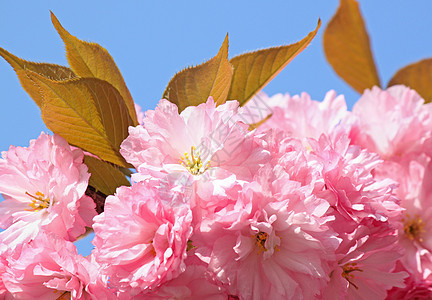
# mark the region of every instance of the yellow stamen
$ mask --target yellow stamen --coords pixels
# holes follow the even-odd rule
[[[265,248],[265,246],[264,246],[266,241],[268,237],[268,234],[264,232],[261,232],[261,231],[256,234],[256,241],[259,247],[260,246],[261,248]]]
[[[255,239],[255,243],[257,244],[258,248],[258,254],[265,252],[270,249],[267,249],[265,244],[268,238],[269,238],[269,234],[261,231],[251,237]],[[274,245],[273,249],[275,250],[273,251],[279,251],[280,249],[278,245]],[[278,239],[277,235],[274,237]]]
[[[403,225],[403,229],[406,236],[411,240],[417,240],[421,242],[423,241],[422,236],[422,235],[425,231],[425,225],[423,221],[419,216],[420,215],[416,215],[412,218],[411,219],[409,213],[405,216],[407,217],[402,219]]]
[[[346,279],[350,285],[354,286],[355,289],[358,289],[358,286],[351,281],[354,279],[354,274],[351,273],[355,271],[363,272],[363,270],[362,270],[356,266],[358,264],[354,263],[347,263],[342,267],[343,271],[341,275],[342,275],[342,277]]]
[[[153,256],[156,256],[156,252],[154,247],[153,244],[153,240],[151,240],[150,243],[152,248],[150,252]]]
[[[204,173],[209,167],[209,162],[206,163],[204,167],[199,151],[196,151],[196,149],[193,145],[190,152],[190,156],[189,158],[189,153],[185,152],[184,156],[182,156],[180,160],[180,164],[186,168],[190,173],[194,175],[198,175]]]
[[[27,192],[25,194],[30,197],[32,198],[31,203],[28,205],[32,208],[27,210],[32,211],[33,211],[37,212],[50,206],[50,199],[45,197],[46,196],[42,193],[38,191],[37,191],[35,195],[33,195]]]
[[[255,239],[257,246],[258,244],[259,249],[258,251],[259,253],[264,251],[264,252],[268,250],[266,249],[265,244],[266,240],[267,242],[268,235],[267,233],[260,231],[255,235]]]

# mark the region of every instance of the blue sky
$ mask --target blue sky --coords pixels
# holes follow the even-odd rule
[[[296,94],[306,91],[316,100],[321,100],[329,89],[333,89],[346,97],[350,108],[360,96],[336,76],[326,61],[322,48],[322,37],[324,27],[336,10],[339,0],[268,1],[160,1],[25,1],[3,1],[0,13],[0,46],[18,56],[28,60],[67,65],[63,43],[51,23],[49,10],[53,11],[64,27],[71,33],[81,39],[97,42],[109,51],[119,67],[135,101],[145,109],[153,109],[159,100],[170,78],[178,71],[187,66],[199,64],[216,54],[227,32],[230,40],[229,57],[248,51],[297,42],[315,27],[319,17],[324,22],[317,36],[308,48],[293,60],[264,90],[267,94],[284,93]],[[432,0],[409,1],[395,0],[359,1],[368,29],[379,74],[384,85],[399,68],[426,57],[432,57],[432,20],[430,16]],[[0,151],[7,150],[10,145],[27,146],[30,139],[37,138],[41,131],[48,131],[40,118],[40,111],[22,88],[12,68],[0,58]],[[89,245],[80,247],[83,252],[88,251]]]

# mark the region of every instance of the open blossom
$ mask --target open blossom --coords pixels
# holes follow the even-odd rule
[[[424,101],[417,92],[407,87],[401,85],[397,85],[384,90],[374,86],[371,90],[365,90],[362,96],[356,103],[353,108],[353,114],[358,118],[359,128],[352,142],[379,154],[385,159],[397,160],[404,156],[425,151],[425,142],[432,137],[432,103],[424,104]]]
[[[143,299],[150,300],[163,300],[167,299],[186,300],[200,300],[204,299],[213,300],[227,300],[229,296],[225,288],[221,286],[222,285],[209,276],[206,266],[195,257],[193,255],[189,255],[185,262],[186,262],[186,270],[177,277],[171,280],[166,282],[153,292],[139,295],[133,298],[135,300]]]
[[[258,127],[259,132],[273,128],[278,128],[284,130],[289,136],[300,138],[313,138],[318,139],[323,133],[327,135],[331,136],[335,130],[342,130],[349,133],[354,122],[351,112],[348,111],[343,95],[336,96],[336,92],[332,90],[325,95],[324,101],[320,102],[312,100],[307,93],[291,96],[288,94],[277,94],[264,100],[269,107],[272,115],[268,120]],[[266,96],[261,94],[262,98]]]
[[[402,300],[413,300],[411,299],[420,300],[430,300],[432,296],[432,278],[425,279],[423,278],[419,278],[411,273],[410,276],[405,279],[405,287],[394,287],[388,291],[386,300],[391,300],[395,299]],[[406,271],[402,266],[401,270]]]
[[[386,291],[394,287],[404,287],[404,279],[408,274],[405,272],[398,272],[394,271],[397,261],[401,256],[401,250],[397,243],[397,237],[395,229],[390,226],[388,222],[382,222],[369,218],[362,220],[358,227],[352,232],[345,235],[340,235],[342,242],[336,251],[337,262],[335,267],[330,274],[331,279],[328,285],[323,292],[323,299],[384,299],[386,296]]]
[[[429,102],[427,105],[417,92],[407,87],[401,85],[382,90],[376,87],[366,90],[354,107],[353,112],[359,120],[359,128],[352,142],[379,154],[385,162],[374,169],[374,179],[391,179],[398,183],[395,193],[401,200],[401,206],[405,209],[400,219],[393,223],[398,227],[399,237],[399,243],[405,252],[400,261],[403,266],[418,283],[429,277],[432,271],[432,247],[431,240],[432,224],[430,220],[432,216],[432,194],[430,190],[431,170],[431,153],[430,149],[432,133],[432,106]]]
[[[78,149],[72,149],[64,139],[58,135],[51,136],[42,133],[37,140],[32,140],[28,148],[10,146],[9,151],[1,153],[3,157],[0,161],[0,192],[5,200],[0,203],[0,226],[6,230],[0,233],[0,239],[12,248],[21,243],[26,242],[35,237],[41,230],[53,232],[62,237],[72,241],[85,232],[85,226],[90,227],[92,218],[96,213],[92,199],[85,195],[89,177],[87,166],[83,164],[83,152]]]
[[[327,227],[321,225],[312,211],[306,211],[305,207],[320,207],[319,200],[312,196],[308,199],[296,197],[289,197],[284,200],[279,200],[266,196],[255,182],[242,189],[236,208],[227,213],[223,210],[213,216],[213,220],[207,220],[201,226],[201,232],[192,237],[196,253],[208,266],[209,271],[220,281],[226,285],[231,295],[237,296],[241,299],[311,299],[319,294],[321,289],[327,282],[329,273],[328,264],[333,258],[332,250],[338,245],[330,231],[326,231]],[[301,204],[314,201],[316,205]]]
[[[262,162],[268,159],[268,153],[259,147],[253,132],[248,132],[248,125],[243,123],[237,113],[239,105],[237,101],[230,101],[218,106],[210,96],[206,103],[195,106],[188,107],[179,114],[177,106],[163,98],[154,111],[148,110],[144,119],[144,124],[129,128],[129,136],[123,141],[120,151],[127,161],[135,166],[138,172],[131,177],[135,182],[152,177],[164,178],[167,182],[175,181],[178,189],[193,185],[196,181],[211,183],[202,186],[198,184],[196,188],[196,194],[200,197],[205,197],[209,194],[218,194],[225,197],[224,190],[233,186],[236,180],[250,180]]]
[[[273,195],[284,194],[280,191],[289,190],[305,195],[322,191],[325,187],[323,172],[323,162],[310,153],[312,149],[304,140],[291,137],[285,132],[279,129],[270,129],[259,135],[263,142],[263,147],[271,153],[271,160],[259,170],[256,175],[255,180],[272,191]],[[323,208],[324,212],[330,207],[328,201]]]
[[[95,223],[93,227],[95,232],[95,237],[93,242],[96,247],[93,253],[94,257],[104,268],[103,272],[109,277],[110,286],[119,290],[120,297],[134,296],[141,292],[149,292],[156,288],[163,283],[176,277],[185,270],[186,251],[189,238],[192,232],[191,224],[192,216],[189,207],[180,203],[169,205],[160,198],[156,187],[151,183],[144,181],[128,187],[118,187],[116,194],[107,198],[104,212],[94,218]]]
[[[113,292],[108,289],[104,278],[100,276],[97,266],[78,254],[76,248],[72,243],[52,234],[40,234],[35,239],[28,243],[22,245],[22,248],[17,248],[8,253],[6,258],[8,264],[1,276],[8,292],[12,295],[14,299],[57,299],[62,296],[71,299],[115,299]]]
[[[323,134],[318,141],[309,138],[308,142],[312,151],[310,155],[316,159],[322,165],[321,170],[325,185],[324,190],[318,195],[328,200],[334,212],[336,218],[336,222],[333,226],[336,231],[341,232],[351,231],[360,223],[363,218],[372,217],[377,220],[384,221],[391,219],[397,219],[401,215],[400,199],[394,195],[394,190],[396,186],[395,182],[389,179],[375,179],[373,175],[373,170],[382,162],[377,154],[364,150],[357,146],[351,145],[348,137],[343,131],[340,135],[331,140]]]
[[[404,248],[405,252],[404,256],[400,260],[405,269],[414,277],[418,280],[425,280],[432,277],[432,188],[431,184],[432,176],[432,161],[425,166],[423,166],[423,170],[421,174],[412,173],[412,175],[417,175],[406,182],[410,182],[411,189],[417,196],[412,198],[408,196],[403,198],[402,205],[405,209],[400,222],[397,223],[399,231],[399,244]]]

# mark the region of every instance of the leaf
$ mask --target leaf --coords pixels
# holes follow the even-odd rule
[[[325,54],[328,61],[332,66],[337,74],[359,93],[363,93],[365,89],[370,88],[375,85],[380,87],[380,81],[370,46],[369,37],[356,0],[341,0],[338,10],[328,24],[323,37],[323,42]]]
[[[272,114],[270,114],[262,120],[258,122],[253,124],[249,124],[249,126],[248,130],[251,131],[257,128],[264,123],[271,117],[272,117]]]
[[[289,64],[295,56],[304,50],[309,44],[315,36],[322,22],[319,19],[316,29],[308,34],[304,39],[294,44],[284,46],[268,48],[253,52],[249,52],[238,56],[233,57],[230,61],[234,68],[234,72],[231,87],[228,95],[228,99],[234,99],[239,101],[240,105],[244,105],[248,101],[255,95]]]
[[[49,129],[65,138],[69,143],[98,156],[103,160],[122,166],[129,167],[129,166],[119,152],[121,142],[128,136],[128,126],[132,126],[133,122],[129,116],[127,108],[119,92],[107,82],[96,78],[81,78],[64,81],[53,81],[31,71],[18,71],[23,73],[39,87],[43,97],[42,118]]]
[[[198,66],[188,68],[178,73],[172,78],[163,94],[163,97],[178,106],[180,112],[188,106],[195,106],[206,102],[209,96],[212,96],[214,100],[217,104],[221,104],[226,101],[232,78],[233,72],[232,67],[228,60],[228,35],[227,35],[217,55],[208,61]]]
[[[60,81],[65,80],[72,79],[77,77],[72,70],[66,67],[54,64],[42,63],[30,62],[22,59],[10,53],[4,49],[0,47],[0,54],[13,68],[16,72],[20,70],[29,70],[37,73],[45,77],[55,81]],[[26,73],[17,74],[22,86],[26,92],[27,92],[40,108],[42,104],[42,100],[39,88],[33,84],[31,80],[25,76],[21,76]]]
[[[106,49],[95,43],[90,43],[77,38],[64,29],[53,13],[51,11],[51,18],[54,26],[58,32],[65,44],[67,54],[67,58],[72,69],[79,77],[92,77],[102,79],[108,82],[118,90],[125,102],[129,112],[129,114],[133,121],[134,125],[138,125],[134,103],[131,95],[125,83],[120,71],[116,65],[113,59]]]
[[[396,72],[388,84],[390,86],[401,84],[405,85],[417,91],[427,103],[432,101],[432,58],[428,58],[412,64],[408,65]]]
[[[115,193],[117,187],[122,186],[130,186],[130,183],[125,176],[119,169],[119,168],[109,163],[103,161],[95,157],[84,155],[84,162],[87,166],[91,175],[89,182],[89,185],[93,187],[98,191],[106,195],[111,195]]]

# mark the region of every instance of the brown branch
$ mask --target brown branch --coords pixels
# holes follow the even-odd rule
[[[99,191],[97,191],[94,187],[90,186],[88,186],[86,191],[85,194],[93,199],[93,200],[96,205],[96,210],[98,214],[101,214],[104,210],[104,208],[105,200],[107,196]]]

